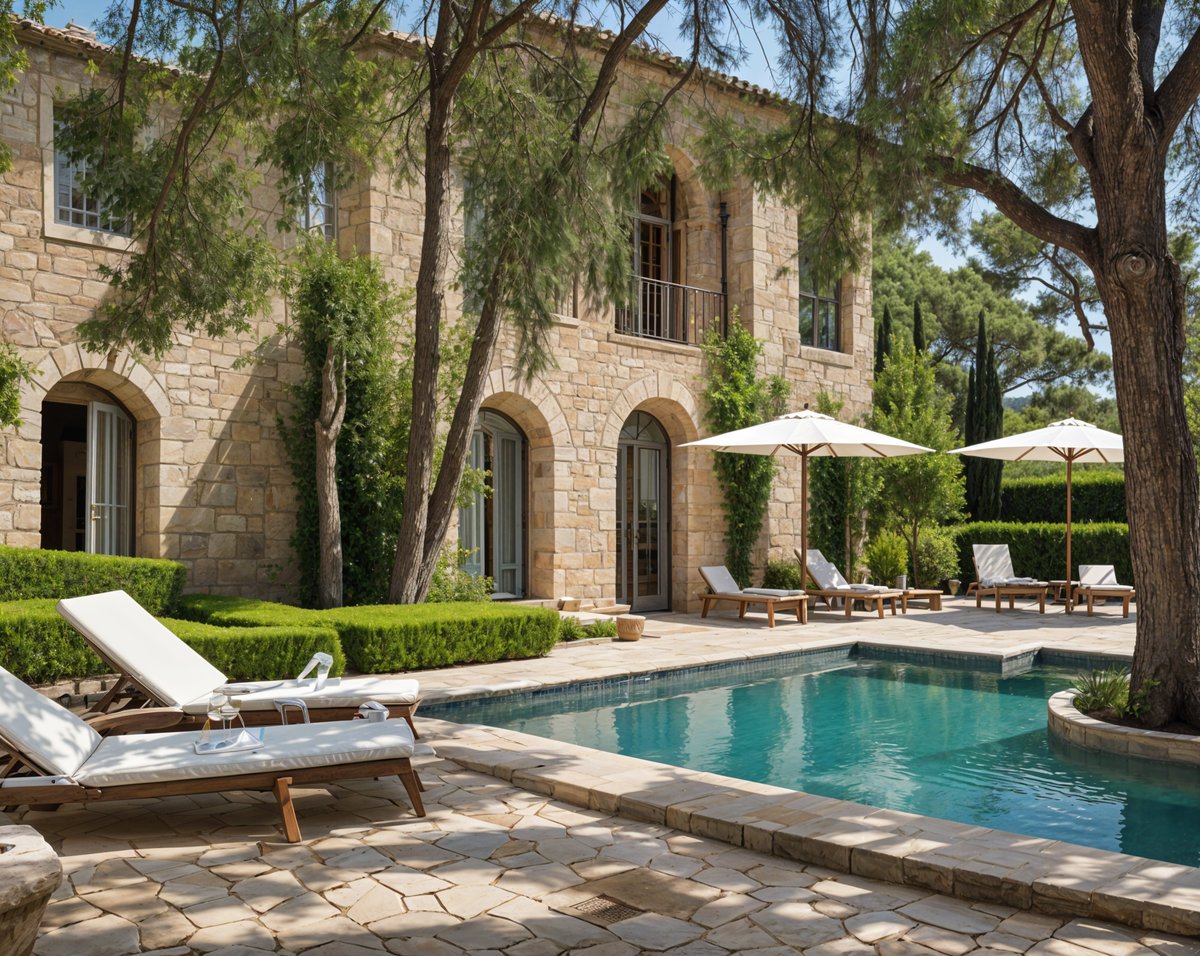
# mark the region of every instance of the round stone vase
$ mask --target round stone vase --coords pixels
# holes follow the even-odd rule
[[[617,634],[619,639],[623,641],[636,641],[640,639],[643,633],[646,618],[638,615],[625,614],[616,616]]]
[[[0,831],[0,941],[0,951],[13,956],[27,956],[32,950],[40,922],[51,896],[62,881],[62,867],[57,855],[33,828],[24,826],[1,826]]]

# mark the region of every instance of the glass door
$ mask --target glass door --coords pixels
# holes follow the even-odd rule
[[[91,553],[115,555],[132,555],[132,471],[133,467],[132,422],[118,406],[92,401],[88,407],[86,498],[88,505],[86,527],[86,550]]]
[[[663,610],[669,608],[669,524],[667,512],[667,480],[669,447],[662,428],[651,416],[636,412],[623,429],[618,458],[618,602],[630,604],[634,611]]]

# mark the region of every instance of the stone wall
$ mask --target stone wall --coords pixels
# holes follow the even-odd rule
[[[15,148],[15,165],[0,181],[0,304],[4,332],[42,371],[22,400],[26,422],[14,435],[0,436],[0,542],[30,546],[41,544],[41,409],[44,400],[81,400],[80,387],[102,389],[136,420],[136,554],[181,559],[189,566],[189,588],[218,592],[290,597],[295,580],[289,539],[294,525],[294,490],[276,419],[287,412],[287,387],[299,374],[297,350],[276,339],[259,362],[241,368],[237,362],[260,339],[272,336],[285,308],[281,302],[242,340],[219,342],[185,334],[161,363],[80,350],[76,329],[108,293],[95,268],[116,262],[125,241],[112,235],[54,224],[50,193],[53,184],[52,109],[55,86],[68,93],[83,82],[87,44],[43,30],[18,87],[0,102],[0,136]],[[617,453],[620,428],[635,410],[652,414],[666,430],[670,443],[670,574],[672,607],[693,610],[700,589],[699,565],[723,562],[723,520],[710,452],[676,447],[705,433],[702,414],[703,364],[700,348],[617,333],[612,309],[574,306],[549,333],[555,365],[531,385],[520,380],[513,336],[501,341],[483,405],[509,415],[527,437],[527,591],[531,596],[612,599],[616,592]],[[729,301],[766,348],[765,371],[783,373],[792,385],[791,405],[800,407],[825,389],[844,399],[851,415],[868,408],[872,342],[869,281],[849,275],[842,283],[843,352],[822,351],[799,344],[795,214],[741,184],[720,194],[704,188],[696,173],[697,101],[686,91],[672,104],[668,148],[680,185],[688,285],[720,291],[721,203],[726,205]],[[338,197],[339,247],[379,257],[390,280],[408,287],[415,281],[421,239],[421,193],[378,172]],[[799,531],[798,469],[785,461],[755,561],[790,553]],[[758,96],[708,89],[723,108],[770,117],[773,108]],[[668,80],[658,64],[631,64],[625,85]],[[269,212],[273,194],[267,186],[255,192],[260,213]],[[447,301],[453,317],[461,302],[453,291]]]

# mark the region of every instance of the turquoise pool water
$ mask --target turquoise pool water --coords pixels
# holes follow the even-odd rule
[[[718,670],[586,686],[578,690],[471,701],[428,707],[429,715],[508,728],[600,749],[869,804],[1191,865],[1200,865],[1200,769],[1090,753],[1050,738],[1046,728],[1046,698],[1070,685],[1074,670],[1041,667],[1016,676],[852,658],[836,664],[792,660],[752,671]]]

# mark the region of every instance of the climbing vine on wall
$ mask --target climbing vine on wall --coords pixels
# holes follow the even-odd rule
[[[703,345],[706,358],[705,423],[714,434],[750,426],[778,416],[785,410],[789,391],[786,380],[780,375],[764,375],[759,371],[763,345],[740,323],[736,310],[730,315],[728,335],[723,339],[715,332],[709,334]],[[751,556],[769,506],[775,462],[771,457],[718,452],[714,457],[714,468],[722,493],[723,508],[726,518],[726,566],[742,587],[751,584]]]

